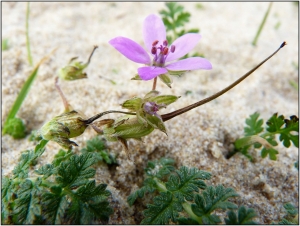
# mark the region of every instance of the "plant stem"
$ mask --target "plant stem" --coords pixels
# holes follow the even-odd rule
[[[211,96],[204,99],[200,101],[183,108],[177,110],[167,114],[161,115],[163,121],[166,121],[171,119],[192,109],[198,107],[211,101],[222,95],[234,87],[245,79],[250,75],[268,60],[277,53],[280,49],[286,45],[286,42],[283,42],[277,50],[272,54],[260,63],[259,64],[244,75],[233,83],[224,89]]]
[[[99,47],[96,45],[95,45],[93,50],[88,59],[87,63],[85,65],[87,66],[90,62],[95,50]]]
[[[30,66],[33,66],[33,62],[31,54],[30,46],[29,31],[29,17],[30,11],[29,2],[27,3],[26,18],[26,44],[28,55],[28,59]]]
[[[265,14],[261,23],[254,39],[252,43],[252,45],[256,46],[257,41],[260,34],[262,30],[268,16],[272,5],[272,1],[271,3],[270,1],[269,6]]]
[[[157,77],[155,77],[153,81],[153,85],[152,90],[155,90],[156,88],[157,81]]]
[[[192,219],[196,220],[199,224],[202,224],[202,219],[193,213],[192,208],[191,210],[191,205],[185,201],[185,202],[182,203],[182,205],[184,209]]]
[[[156,183],[159,191],[162,192],[167,192],[168,190],[165,185],[165,184],[161,182],[156,178],[154,178],[154,180]]]
[[[87,124],[89,124],[96,120],[104,115],[112,113],[121,113],[131,115],[136,115],[136,113],[128,112],[119,111],[113,110],[109,110],[111,111],[106,111],[98,114],[86,120],[82,120]]]

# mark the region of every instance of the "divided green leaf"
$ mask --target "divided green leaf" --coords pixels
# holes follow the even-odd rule
[[[246,120],[247,127],[244,128],[245,137],[246,136],[257,135],[263,131],[263,119],[258,119],[259,117],[259,112],[258,114],[257,112],[253,114],[248,118]]]
[[[231,202],[227,201],[228,198],[240,196],[231,188],[225,188],[221,185],[219,185],[215,187],[209,186],[203,191],[201,195],[197,194],[195,197],[195,204],[192,204],[192,207],[193,213],[202,218],[203,225],[204,224],[216,224],[221,222],[221,221],[217,215],[211,215],[212,212],[217,209],[224,209],[222,210],[231,209],[236,209],[237,207],[236,205]]]
[[[147,209],[143,212],[145,217],[142,221],[141,224],[156,224],[154,225],[163,224],[168,224],[171,219],[174,223],[179,215],[178,212],[181,212],[183,209],[181,204],[178,200],[174,199],[174,198],[171,192],[161,192],[159,196],[156,196],[153,200],[154,204],[149,204],[147,205]]]
[[[231,210],[227,212],[227,214],[228,218],[224,218],[226,224],[229,225],[250,225],[259,224],[251,219],[257,217],[257,215],[254,210],[254,209],[251,208],[247,209],[246,207],[242,206],[238,209],[238,215],[233,211]]]

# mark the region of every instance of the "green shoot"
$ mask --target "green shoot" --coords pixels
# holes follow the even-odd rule
[[[253,144],[254,148],[261,149],[261,157],[264,158],[268,155],[271,160],[276,160],[278,152],[275,148],[278,144],[275,138],[279,134],[279,141],[281,141],[286,148],[290,147],[291,143],[293,143],[295,147],[299,147],[299,122],[297,116],[291,116],[290,119],[285,119],[283,115],[278,116],[276,112],[267,122],[265,132],[263,126],[263,120],[259,118],[259,113],[253,113],[246,121],[247,126],[244,129],[245,137],[236,140],[235,145],[235,150],[232,154],[239,152],[244,155],[252,161],[253,160],[252,156],[248,152],[249,149]]]
[[[147,209],[143,211],[144,218],[140,224],[168,224],[172,223],[187,224],[215,224],[223,222],[215,213],[216,210],[236,209],[238,207],[227,199],[239,196],[232,188],[226,188],[221,185],[213,186],[207,186],[204,180],[209,180],[212,174],[194,168],[190,168],[183,166],[178,169],[180,170],[175,170],[174,166],[174,159],[163,158],[158,161],[150,161],[145,169],[146,177],[142,187],[130,195],[127,200],[131,207],[138,198],[142,198],[148,193],[155,193],[150,197],[153,197],[153,204],[148,204]],[[239,211],[239,218],[239,222],[247,223],[251,222],[251,218],[257,216],[252,209],[245,211],[242,206]],[[234,214],[230,212],[230,222]],[[200,194],[198,190],[203,190]]]
[[[9,46],[9,44],[7,43],[9,43],[7,38],[5,39],[3,39],[2,42],[2,51],[8,50]]]
[[[252,45],[256,46],[257,41],[261,32],[263,28],[265,23],[270,11],[272,4],[272,2],[270,2],[267,10],[260,25],[258,30],[253,41],[252,40]]]
[[[29,23],[30,7],[29,2],[27,3],[26,14],[26,44],[28,57],[29,65],[32,66],[33,66],[33,62],[31,54],[30,44],[29,33]]]
[[[47,60],[54,51],[52,51],[49,55],[43,58],[42,59],[36,66],[33,71],[25,82],[18,95],[8,115],[4,124],[2,134],[8,134],[12,136],[16,139],[25,137],[25,127],[21,119],[16,118],[16,114],[17,114],[26,96],[29,91],[31,86],[35,79],[39,68],[42,63]]]

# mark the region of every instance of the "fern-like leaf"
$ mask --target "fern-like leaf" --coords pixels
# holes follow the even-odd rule
[[[182,203],[185,199],[189,201],[193,200],[194,196],[194,192],[198,192],[199,188],[204,189],[205,189],[206,185],[203,180],[207,180],[211,178],[211,174],[194,168],[189,169],[189,168],[182,166],[179,171],[178,169],[176,172],[177,175],[172,175],[170,176],[168,181],[166,184],[166,188],[174,194],[177,199]]]
[[[89,168],[92,165],[97,161],[94,159],[92,154],[88,153],[89,154],[84,154],[79,156],[75,155],[71,157],[70,157],[69,161],[62,162],[58,169],[58,177],[56,177],[56,181],[63,187],[67,187],[67,186],[71,189],[82,185],[86,183],[88,178],[94,177],[95,173],[95,169]]]
[[[41,208],[40,203],[39,186],[41,182],[40,178],[38,178],[34,183],[30,180],[25,180],[20,184],[20,188],[17,193],[17,198],[15,201],[14,213],[15,223],[20,224],[33,224],[35,221],[37,217],[41,215]]]
[[[224,188],[221,184],[216,187],[209,186],[200,194],[202,195],[198,194],[195,196],[195,204],[192,204],[192,209],[194,213],[195,214],[200,217],[201,217],[204,224],[208,223],[213,224],[219,223],[220,219],[215,215],[210,215],[214,210],[219,209],[233,209],[237,208],[237,206],[231,202],[227,201],[228,198],[240,196],[231,188]]]
[[[244,129],[245,136],[249,136],[258,134],[262,132],[263,130],[263,119],[258,119],[259,117],[259,113],[255,112],[255,113],[249,116],[250,117],[246,119],[247,128],[246,126]]]
[[[246,207],[242,206],[238,209],[238,217],[235,212],[231,210],[227,212],[227,216],[229,217],[224,219],[226,224],[229,225],[249,225],[258,224],[258,223],[252,220],[252,219],[258,216],[252,208],[246,209]]]
[[[149,204],[148,203],[147,208],[143,213],[145,217],[142,221],[141,224],[168,224],[171,219],[174,223],[176,220],[179,214],[177,213],[182,211],[183,209],[181,204],[175,199],[173,197],[172,193],[168,192],[161,192],[160,195],[154,198],[154,204]]]

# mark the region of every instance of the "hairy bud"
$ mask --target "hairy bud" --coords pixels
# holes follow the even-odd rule
[[[69,138],[77,137],[83,133],[87,127],[88,126],[85,121],[78,112],[73,110],[73,111],[61,114],[61,115],[55,117],[51,120],[43,125],[39,132],[42,137],[47,140],[51,140],[56,142],[66,149],[71,149],[72,146],[79,146],[74,142],[69,140]]]

